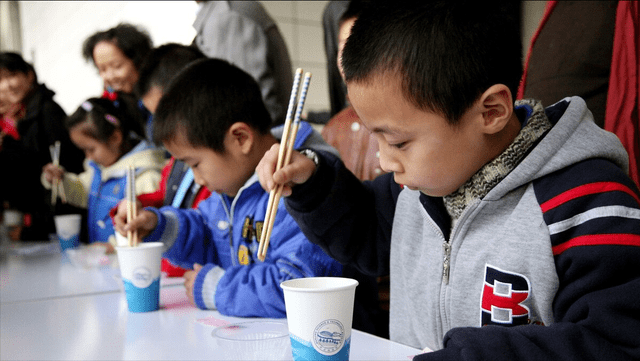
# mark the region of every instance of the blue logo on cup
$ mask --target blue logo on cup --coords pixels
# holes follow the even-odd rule
[[[316,327],[313,334],[313,344],[315,349],[319,352],[326,355],[332,355],[339,351],[343,347],[345,337],[344,328],[341,322],[333,319],[323,321],[319,324]]]
[[[148,268],[144,267],[137,267],[133,272],[131,281],[136,287],[141,288],[145,288],[149,286],[152,282],[152,272]]]

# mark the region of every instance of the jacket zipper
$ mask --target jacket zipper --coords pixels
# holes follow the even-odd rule
[[[226,197],[224,195],[220,194],[219,193],[220,200],[222,204],[228,219],[228,226],[227,230],[229,235],[229,240],[230,254],[231,262],[233,266],[236,266],[235,257],[234,258],[233,235],[233,219],[232,219],[230,210],[224,197]]]
[[[445,285],[448,285],[449,281],[450,267],[451,249],[451,245],[450,241],[445,240],[442,245],[443,247],[443,266],[442,279]]]

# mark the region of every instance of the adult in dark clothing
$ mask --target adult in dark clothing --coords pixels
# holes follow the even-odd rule
[[[549,1],[543,18],[530,46],[525,76],[520,91],[520,98],[534,98],[540,100],[543,104],[552,105],[568,95],[576,95],[582,97],[593,114],[595,123],[604,128],[605,113],[613,50],[614,28],[616,16],[617,1]]]
[[[43,166],[51,161],[49,146],[54,145],[56,141],[60,141],[60,164],[69,170],[81,171],[84,155],[70,140],[68,134],[63,125],[66,115],[62,108],[52,99],[55,93],[39,82],[33,66],[25,61],[19,53],[3,52],[0,56],[0,101],[3,105],[1,123],[0,166],[4,175],[0,179],[0,200],[3,205],[21,212],[25,215],[20,240],[46,240],[49,233],[55,233],[52,218],[52,212],[68,213],[78,211],[72,207],[58,203],[58,207],[54,210],[51,205],[51,198],[40,182],[40,175]]]
[[[324,41],[325,51],[327,59],[327,73],[329,90],[330,110],[330,116],[332,117],[347,106],[346,98],[347,94],[346,86],[341,76],[336,62],[338,51],[338,36],[341,20],[349,5],[350,1],[337,1],[333,0],[328,2],[324,10],[322,18],[323,23]]]

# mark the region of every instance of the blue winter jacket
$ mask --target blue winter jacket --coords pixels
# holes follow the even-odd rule
[[[161,177],[161,172],[164,162],[164,150],[153,147],[147,142],[142,140],[131,150],[120,158],[113,164],[107,167],[103,167],[90,160],[85,160],[85,171],[79,174],[68,172],[64,174],[63,181],[67,202],[75,206],[88,209],[87,219],[89,242],[109,242],[116,245],[113,226],[108,212],[121,200],[125,197],[126,181],[125,173],[129,165],[133,165],[136,171],[136,180],[135,184],[136,194],[141,194],[153,192],[158,188]],[[46,188],[51,188],[51,184],[45,180],[44,173],[40,179]]]
[[[280,283],[291,278],[325,276],[341,276],[342,266],[323,252],[320,247],[309,242],[287,211],[282,200],[280,201],[266,258],[263,263],[257,259],[258,244],[265,216],[269,195],[259,184],[257,175],[253,175],[233,199],[225,195],[214,193],[207,199],[201,202],[197,209],[177,209],[169,206],[158,209],[147,208],[158,215],[158,224],[153,233],[146,237],[144,241],[160,241],[168,245],[164,257],[179,266],[191,269],[194,263],[205,265],[197,275],[194,286],[194,296],[197,306],[203,309],[216,309],[223,314],[231,316],[280,318],[285,317],[284,298]],[[307,123],[303,123],[297,137],[295,148],[310,148],[327,150],[335,153]],[[272,131],[278,139],[280,127]]]

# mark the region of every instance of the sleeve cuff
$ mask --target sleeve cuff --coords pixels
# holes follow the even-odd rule
[[[307,182],[294,186],[292,190],[292,194],[287,198],[287,204],[295,210],[303,212],[314,209],[328,197],[334,177],[334,170],[330,162],[336,158],[329,153],[321,151],[315,151],[318,156],[318,163],[315,172]]]
[[[151,233],[145,237],[144,242],[159,242],[162,237],[162,233],[164,233],[164,229],[167,222],[161,211],[156,208],[151,208],[149,207],[144,209],[145,211],[149,211],[154,213],[158,219],[158,223]]]
[[[214,264],[206,264],[198,273],[195,280],[193,291],[195,304],[201,309],[209,309],[216,310],[217,308],[215,304],[215,297],[217,286],[220,280],[225,273],[225,270]]]

